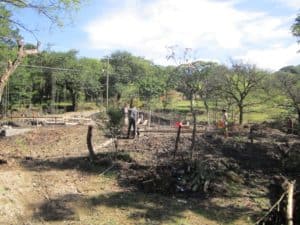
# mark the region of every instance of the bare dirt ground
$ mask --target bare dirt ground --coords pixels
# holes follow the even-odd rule
[[[119,149],[117,154],[111,145],[101,148],[97,148],[108,140],[101,132],[95,129],[93,135],[93,141],[98,156],[95,162],[90,162],[86,145],[87,125],[77,125],[75,126],[52,126],[38,127],[25,134],[0,139],[0,224],[24,225],[53,224],[99,225],[124,224],[183,224],[188,225],[201,224],[253,224],[270,206],[270,187],[273,177],[281,173],[289,173],[299,182],[299,171],[294,168],[298,166],[289,160],[299,156],[299,138],[295,136],[288,136],[276,130],[265,130],[259,133],[253,143],[249,143],[246,135],[233,134],[226,140],[215,134],[198,134],[195,155],[198,163],[190,164],[187,155],[190,143],[188,133],[182,136],[177,154],[173,156],[175,133],[145,133],[137,139],[119,139]]]

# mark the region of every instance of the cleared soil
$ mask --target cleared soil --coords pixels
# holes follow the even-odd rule
[[[178,150],[174,157],[174,144],[176,133],[144,133],[137,139],[120,139],[118,145],[118,153],[110,143],[104,147],[96,147],[110,140],[98,130],[94,128],[93,143],[98,157],[93,163],[89,159],[86,143],[87,125],[76,125],[74,126],[52,126],[38,127],[25,134],[0,139],[0,224],[33,224],[81,224],[85,225],[100,224],[182,224],[189,225],[200,224],[253,224],[270,206],[270,187],[274,176],[280,173],[288,173],[291,177],[298,179],[299,172],[290,165],[289,157],[299,156],[297,151],[300,142],[297,136],[288,136],[276,130],[265,130],[259,134],[253,143],[249,143],[246,133],[232,134],[226,141],[218,134],[198,134],[194,158],[196,163],[191,163],[188,157],[190,142],[188,133],[182,135]]]

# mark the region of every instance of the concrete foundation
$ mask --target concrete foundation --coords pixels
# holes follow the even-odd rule
[[[4,128],[0,128],[0,136],[5,137],[6,137],[22,134],[32,130],[33,129],[27,128],[18,128],[6,127],[2,127]]]

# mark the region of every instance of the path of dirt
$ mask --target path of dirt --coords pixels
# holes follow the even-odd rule
[[[4,138],[0,139],[0,157],[6,163],[0,164],[0,224],[24,224],[28,224],[23,221],[31,221],[33,216],[39,214],[39,205],[44,201],[59,198],[59,196],[71,196],[80,195],[86,192],[89,188],[91,177],[86,175],[75,167],[78,165],[73,165],[69,168],[62,169],[57,167],[43,169],[42,163],[46,162],[76,158],[87,158],[86,137],[87,127],[79,125],[77,126],[59,126],[34,128],[32,131],[22,135]],[[94,139],[94,144],[98,145],[102,143],[107,139],[101,137],[99,131],[95,130]],[[33,167],[27,166],[34,162]],[[63,163],[59,165],[63,167]]]

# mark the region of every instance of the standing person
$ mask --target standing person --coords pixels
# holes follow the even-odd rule
[[[293,121],[291,117],[287,117],[286,119],[287,133],[289,134],[293,134]]]
[[[227,138],[228,136],[228,115],[226,109],[223,109],[222,112],[222,122],[224,130],[224,137]]]
[[[128,110],[129,120],[128,130],[127,134],[127,138],[129,138],[130,137],[131,127],[133,127],[133,136],[134,134],[133,138],[135,138],[136,132],[136,124],[137,126],[136,122],[138,117],[138,112],[135,106],[131,105],[130,109]]]
[[[127,125],[128,125],[129,119],[129,114],[128,116],[129,109],[128,108],[128,104],[126,103],[124,107],[124,124]]]

